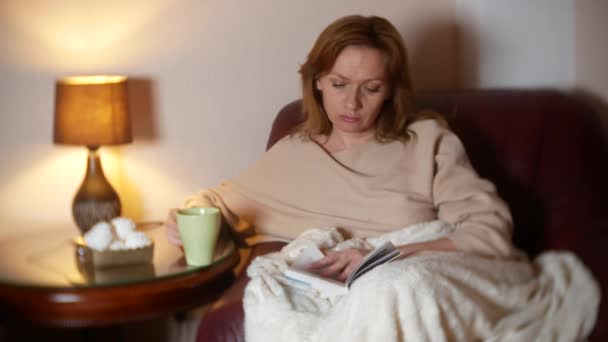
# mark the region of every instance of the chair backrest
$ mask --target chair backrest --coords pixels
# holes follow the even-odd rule
[[[418,94],[417,107],[437,111],[445,115],[451,127],[464,143],[472,163],[480,175],[493,181],[502,197],[509,203],[515,222],[514,240],[516,245],[533,256],[545,249],[567,249],[588,253],[588,234],[595,236],[602,235],[608,243],[608,218],[604,211],[608,210],[608,150],[605,137],[598,119],[589,106],[566,94],[547,90],[463,90],[459,91],[437,91]],[[285,106],[278,114],[273,124],[267,147],[271,146],[305,118],[301,110],[301,101],[297,100]]]

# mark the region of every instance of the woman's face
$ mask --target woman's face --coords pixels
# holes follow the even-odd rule
[[[316,81],[316,87],[322,94],[323,106],[332,124],[332,134],[365,134],[374,130],[374,123],[383,106],[384,101],[388,98],[390,91],[386,78],[384,55],[380,50],[365,46],[357,46],[353,45],[345,47],[337,58],[330,72]]]

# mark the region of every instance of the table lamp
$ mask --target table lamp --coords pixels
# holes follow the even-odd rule
[[[88,159],[85,176],[80,187],[73,200],[72,207],[73,217],[82,234],[86,233],[94,224],[102,220],[108,220],[121,214],[121,203],[117,194],[105,177],[102,168],[98,150],[101,145],[114,145],[130,143],[132,140],[130,120],[127,101],[126,76],[76,76],[58,80],[55,85],[54,138],[54,143],[86,146],[88,150]]]

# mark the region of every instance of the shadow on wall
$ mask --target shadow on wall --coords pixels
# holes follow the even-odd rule
[[[456,86],[459,88],[480,88],[481,81],[480,72],[480,64],[483,57],[481,53],[480,43],[481,37],[480,33],[471,28],[465,21],[454,24],[454,32],[456,53],[455,66],[458,70],[457,75],[457,82]]]
[[[106,146],[104,151],[112,155],[112,166],[106,174],[111,175],[111,184],[118,193],[121,203],[121,215],[136,221],[142,221],[144,214],[143,199],[140,191],[135,185],[133,178],[126,170],[123,154],[123,147]]]
[[[143,78],[128,78],[129,109],[131,114],[133,138],[136,144],[139,141],[151,142],[158,139],[157,122],[157,113],[155,105],[155,92],[154,83],[151,79]]]
[[[415,89],[419,90],[467,88],[475,88],[478,84],[479,44],[477,35],[464,24],[451,20],[438,18],[424,21],[424,24],[416,29],[410,41],[406,41],[406,46],[408,53],[410,72]]]
[[[427,20],[408,35],[411,39],[405,42],[408,50],[409,64],[413,84],[416,90],[425,90],[475,88],[481,87],[480,67],[484,57],[481,52],[480,43],[482,38],[486,41],[490,41],[491,37],[481,37],[488,32],[478,32],[466,21],[456,21],[449,19],[436,18]],[[585,88],[578,88],[573,91],[573,95],[583,102],[589,105],[600,118],[605,134],[608,135],[608,100]],[[398,27],[402,33],[406,30]]]
[[[131,116],[132,131],[135,148],[138,143],[148,143],[158,140],[157,119],[157,113],[155,103],[155,98],[154,83],[151,79],[145,78],[130,77],[127,82],[129,101],[129,108]],[[109,146],[105,149],[114,156],[112,159],[115,163],[112,176],[113,185],[118,193],[121,200],[122,210],[122,215],[130,218],[136,221],[142,221],[144,214],[144,203],[141,192],[135,185],[133,178],[137,176],[129,175],[125,167],[125,160],[123,156],[124,149],[130,147],[115,147]]]

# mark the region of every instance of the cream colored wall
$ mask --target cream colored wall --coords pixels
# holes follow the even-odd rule
[[[70,209],[72,197],[81,181],[85,165],[85,148],[52,145],[53,86],[55,78],[76,74],[113,73],[125,74],[135,79],[130,89],[134,98],[135,143],[127,146],[102,150],[102,159],[108,176],[121,195],[126,215],[145,220],[163,219],[168,209],[181,203],[184,196],[198,189],[216,185],[224,178],[235,175],[262,154],[272,120],[281,106],[299,97],[298,67],[320,30],[337,17],[355,13],[382,15],[390,19],[403,33],[410,46],[416,82],[423,87],[451,87],[456,85],[452,0],[369,1],[359,0],[312,1],[160,0],[53,0],[1,0],[0,5],[0,153],[3,165],[0,169],[0,232],[12,229],[40,229],[72,224]]]
[[[498,1],[476,0],[456,0],[457,21],[461,23],[460,36],[460,58],[461,82],[462,86],[487,88],[506,87],[547,87],[568,88],[572,87],[574,78],[573,0],[520,0]]]

